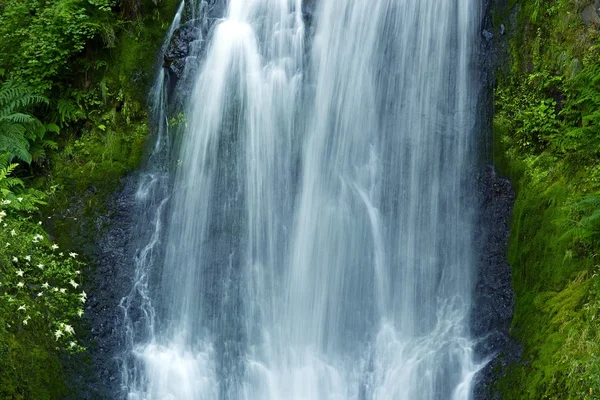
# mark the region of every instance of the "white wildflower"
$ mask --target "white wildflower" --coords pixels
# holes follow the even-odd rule
[[[24,287],[24,283],[22,282],[18,282],[17,285],[18,288],[22,288]]]
[[[41,297],[43,294],[43,292],[39,292],[37,295],[37,297]]]
[[[64,254],[65,253],[61,252],[60,251],[59,256],[63,257],[61,256],[64,256]]]
[[[61,336],[63,336],[63,332],[60,330],[56,330],[54,334],[57,341]]]
[[[49,288],[49,286],[48,282],[46,282],[40,286],[42,286],[42,288],[47,289]]]
[[[26,311],[26,305],[22,304],[24,305],[19,306],[17,310],[19,311],[23,310],[21,311]]]
[[[36,266],[40,269],[43,269],[44,267],[44,265],[40,263],[41,264],[39,264]]]
[[[23,325],[27,325],[28,323],[28,319],[24,319],[23,321]]]
[[[4,210],[0,210],[0,218],[6,217],[7,214],[6,213]]]
[[[24,197],[19,197],[16,199],[20,202],[22,202],[23,198]]]
[[[30,261],[31,261],[31,257],[32,256],[28,255],[26,257],[25,255],[25,260]]]
[[[52,290],[55,292],[58,292],[60,290],[56,287],[55,286]]]
[[[73,327],[67,324],[66,324],[62,327],[64,327],[64,331],[67,333],[71,334],[72,335],[74,334],[74,330]]]
[[[82,309],[78,309],[77,313],[78,317],[80,317],[84,314],[84,310]]]
[[[68,254],[70,255],[69,256],[73,258],[75,258],[79,255],[76,253],[72,252]]]
[[[66,288],[61,288],[59,289],[60,293],[64,293],[62,294],[66,293]]]
[[[17,257],[13,257],[12,260],[12,261],[16,263],[17,262],[19,261]]]
[[[24,271],[20,269],[15,272],[17,276],[22,277],[23,277],[24,273]]]
[[[57,244],[53,244],[51,247],[52,250],[58,249],[59,246]]]
[[[69,343],[69,348],[74,348],[76,346],[76,342],[72,341]]]
[[[72,279],[69,282],[69,284],[75,288],[76,288],[80,285],[78,284]]]

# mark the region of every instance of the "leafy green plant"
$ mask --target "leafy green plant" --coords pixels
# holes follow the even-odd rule
[[[44,97],[34,93],[21,83],[13,80],[9,80],[0,86],[0,153],[8,152],[11,156],[30,164],[34,160],[40,160],[45,158],[45,148],[56,148],[56,143],[46,138],[46,132],[58,132],[58,126],[52,124],[44,125],[35,117],[26,111],[32,107],[41,104],[47,104],[48,100]]]
[[[110,45],[114,45],[114,34],[111,30],[115,23],[111,19],[111,10],[115,3],[110,0],[54,0],[50,1],[32,0],[8,0],[3,3],[0,18],[0,35],[3,39],[0,43],[0,64],[6,69],[8,76],[21,79],[41,92],[51,89],[57,76],[69,69],[69,59],[83,51],[87,42],[101,34]]]
[[[571,151],[585,151],[589,157],[600,154],[600,136],[597,131],[600,126],[600,63],[588,61],[580,73],[569,82],[568,91],[568,97],[565,108],[561,111],[561,115],[569,125],[565,130],[564,134],[555,138],[554,143],[557,148],[564,152]]]
[[[8,399],[25,399],[60,398],[64,395],[57,354],[61,352],[80,352],[85,349],[78,343],[75,331],[83,314],[83,308],[87,295],[81,288],[83,264],[74,251],[67,254],[50,241],[49,236],[43,229],[40,221],[36,222],[34,216],[40,206],[46,204],[46,194],[38,190],[26,187],[21,179],[11,175],[18,164],[9,164],[9,154],[0,154],[0,359],[3,367],[0,371],[0,397]]]
[[[17,164],[8,164],[8,154],[0,155],[0,223],[2,227],[0,231],[0,277],[0,297],[5,304],[19,305],[16,310],[8,310],[3,319],[8,322],[8,328],[17,325],[24,326],[30,324],[46,330],[45,334],[55,334],[57,342],[63,336],[74,335],[69,321],[84,314],[81,305],[86,299],[85,293],[73,291],[81,285],[80,275],[82,263],[76,260],[77,254],[72,252],[65,256],[63,252],[59,252],[57,244],[51,244],[48,234],[41,228],[41,222],[34,223],[32,213],[38,210],[38,205],[45,204],[45,195],[40,191],[30,188],[25,188],[21,179],[10,175]],[[74,343],[72,339],[68,348],[75,349]],[[20,321],[21,311],[26,312]]]

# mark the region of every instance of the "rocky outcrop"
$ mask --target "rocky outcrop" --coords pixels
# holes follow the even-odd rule
[[[477,225],[478,229],[476,233],[479,258],[474,293],[474,307],[471,317],[472,336],[479,339],[475,352],[480,362],[489,361],[475,378],[474,393],[474,400],[486,400],[499,399],[499,395],[494,390],[493,384],[504,372],[508,363],[519,361],[521,352],[520,346],[514,342],[509,333],[514,309],[514,295],[511,283],[511,268],[506,259],[510,229],[510,222],[515,196],[509,180],[498,175],[492,166],[488,166],[480,175],[478,181],[478,193],[480,201],[480,212]],[[484,133],[486,139],[482,141],[481,154],[484,160],[493,160],[493,142],[492,121],[494,114],[493,92],[496,82],[496,74],[509,66],[508,40],[511,33],[506,26],[514,26],[513,20],[516,15],[516,7],[509,13],[507,0],[485,0],[481,28],[480,67],[481,71],[479,105],[481,113],[479,129]],[[498,26],[494,26],[492,19],[492,10],[501,15],[506,15],[509,20],[501,22]]]
[[[584,8],[580,14],[584,24],[588,26],[592,25],[596,25],[596,26],[600,25],[600,0],[596,0]]]
[[[475,350],[480,361],[490,360],[477,376],[474,394],[474,400],[488,400],[497,398],[492,385],[498,376],[498,372],[502,373],[509,362],[518,361],[520,354],[520,348],[510,337],[509,333],[514,307],[514,295],[511,283],[511,268],[506,259],[509,231],[509,221],[513,206],[515,196],[509,181],[497,175],[492,167],[488,167],[481,175],[479,179],[480,212],[476,236],[479,240],[478,245],[479,254],[477,274],[473,300],[475,305],[471,318],[471,326],[472,336],[480,339]]]
[[[176,85],[177,81],[182,78],[190,57],[194,61],[200,59],[204,53],[206,40],[210,35],[215,22],[224,16],[226,1],[222,0],[205,0],[199,10],[193,10],[191,5],[184,10],[180,27],[174,31],[170,42],[163,56],[163,67],[166,68],[172,81],[172,85]]]
[[[178,79],[182,76],[186,63],[186,59],[190,53],[191,44],[195,41],[202,40],[203,35],[200,29],[191,23],[182,26],[174,31],[171,41],[163,58],[163,67],[167,69],[170,75],[175,77]]]
[[[87,253],[88,269],[85,274],[84,289],[88,296],[85,308],[84,320],[86,327],[86,334],[81,340],[87,351],[79,355],[73,356],[64,363],[69,382],[70,390],[69,396],[64,400],[119,399],[120,375],[117,350],[122,346],[123,318],[118,306],[121,300],[131,289],[131,237],[132,227],[134,226],[135,204],[134,198],[137,179],[137,175],[131,175],[122,180],[123,188],[108,200],[106,209],[99,216],[82,217],[95,219],[91,221],[80,221],[87,226],[93,226],[94,250]]]

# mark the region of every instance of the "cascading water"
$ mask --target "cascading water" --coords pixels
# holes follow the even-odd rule
[[[214,24],[196,70],[194,86],[185,106],[186,121],[175,162],[172,192],[153,174],[144,174],[138,194],[146,212],[141,218],[156,221],[137,252],[135,284],[131,294],[123,300],[129,340],[123,364],[123,385],[129,399],[249,399],[355,399],[359,400],[470,399],[472,378],[482,365],[475,362],[469,328],[474,260],[473,242],[475,202],[472,183],[476,142],[474,132],[476,90],[473,65],[479,4],[474,0],[318,0],[312,23],[315,32],[307,35],[301,0],[228,0],[224,18]],[[164,87],[153,94],[163,96]]]

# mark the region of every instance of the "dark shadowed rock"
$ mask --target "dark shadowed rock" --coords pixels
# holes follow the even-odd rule
[[[481,173],[478,180],[478,189],[480,201],[480,213],[476,233],[479,258],[473,300],[474,306],[471,316],[471,329],[473,337],[480,339],[474,351],[479,361],[489,360],[488,364],[475,376],[473,399],[478,400],[496,400],[500,398],[493,385],[495,381],[505,373],[508,363],[520,361],[521,348],[509,335],[514,306],[514,295],[511,284],[511,268],[506,259],[511,216],[515,195],[508,180],[497,175],[494,168],[490,166]],[[508,48],[513,30],[506,28],[515,26],[518,6],[513,7],[509,12],[507,0],[484,0],[484,13],[481,26],[482,32],[497,33],[492,41],[482,36],[479,56],[481,76],[480,84],[482,89],[479,106],[482,111],[482,124],[480,128],[487,139],[481,152],[484,160],[490,160],[492,156],[492,136],[491,123],[494,115],[493,96],[497,71],[508,68],[510,64]],[[495,27],[492,16],[492,9],[499,15],[506,15],[507,19]]]
[[[187,25],[179,28],[174,31],[171,41],[164,55],[164,60],[163,67],[168,69],[169,73],[180,79],[186,64],[185,59],[190,53],[191,42],[202,39],[202,34],[199,28],[191,25]]]
[[[122,315],[119,308],[119,302],[130,291],[132,275],[131,232],[133,224],[136,177],[130,176],[122,180],[123,188],[114,194],[108,202],[106,211],[96,217],[94,237],[94,251],[86,254],[89,264],[85,274],[84,289],[88,296],[85,306],[84,323],[87,327],[87,333],[81,340],[88,351],[65,361],[65,369],[70,385],[70,394],[65,400],[112,400],[120,398],[120,374],[116,351],[121,347],[123,326]]]
[[[586,26],[595,25],[600,25],[600,1],[597,0],[593,3],[585,7],[580,14],[583,21]]]
[[[492,359],[476,377],[474,400],[486,400],[499,398],[497,393],[493,392],[493,384],[504,371],[509,362],[518,361],[521,352],[520,348],[511,338],[509,334],[514,306],[514,295],[511,284],[511,268],[506,259],[509,231],[509,219],[512,212],[515,195],[508,180],[497,175],[493,168],[489,167],[479,178],[479,190],[481,202],[481,210],[478,227],[479,248],[478,271],[474,294],[474,307],[471,317],[471,330],[473,336],[480,339],[476,347],[475,351],[480,360]]]
[[[303,19],[306,25],[308,26],[312,25],[313,21],[313,19],[316,9],[316,0],[303,0],[302,3],[302,9]]]

